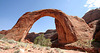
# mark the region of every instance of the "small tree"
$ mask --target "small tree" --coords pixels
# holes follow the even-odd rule
[[[52,44],[50,40],[52,39],[47,39],[43,36],[45,35],[43,34],[39,36],[34,39],[34,44],[38,44],[44,46],[51,46],[51,44]]]

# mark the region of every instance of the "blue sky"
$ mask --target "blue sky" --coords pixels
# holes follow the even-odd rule
[[[99,5],[100,2],[97,2],[100,0],[94,0],[96,1],[92,0],[0,0],[0,31],[3,30],[7,30],[12,28],[16,23],[19,18],[26,12],[30,12],[43,9],[47,9],[51,8],[54,9],[58,9],[69,15],[77,16],[81,18],[88,10],[95,8],[100,7],[100,3]],[[55,25],[54,18],[48,16],[44,16],[46,17],[43,17],[36,22],[32,27],[30,31],[31,32],[36,32],[36,33],[40,32],[44,32],[48,29],[55,29]]]

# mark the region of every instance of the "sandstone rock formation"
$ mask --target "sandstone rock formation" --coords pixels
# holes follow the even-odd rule
[[[99,8],[92,10],[91,10],[85,14],[82,18],[87,22],[92,31],[91,31],[93,35],[93,38],[95,38],[95,40],[100,41],[100,31],[99,33],[100,29],[100,8],[98,9]]]
[[[71,27],[72,25],[72,24],[69,19],[68,16],[69,15],[67,15],[61,11],[56,9],[44,9],[42,10],[41,10],[30,12],[25,13],[23,16],[21,16],[15,25],[5,37],[9,39],[13,39],[18,41],[20,39],[23,41],[30,29],[35,22],[40,18],[44,16],[49,16],[53,17],[58,20],[61,25],[62,28],[63,26],[63,29],[65,33],[64,35],[59,35],[58,33],[58,36],[62,36],[63,37],[58,37],[59,40],[60,38],[59,43],[69,43],[77,41],[77,38],[75,32],[72,31],[75,30]],[[59,30],[56,32],[60,33]],[[66,37],[66,39],[62,38],[65,37]],[[63,42],[64,39],[66,42]],[[60,27],[61,26],[58,26],[56,27]]]
[[[58,35],[55,29],[54,31],[53,28],[51,31],[50,29],[48,30],[47,31],[43,33],[44,32],[40,33],[36,33],[32,32],[33,33],[28,33],[28,35],[24,38],[27,40],[31,42],[34,42],[34,39],[38,36],[44,34],[44,37],[48,39],[51,39],[51,41],[54,41],[58,39]]]
[[[94,33],[95,40],[100,41],[100,18],[96,25],[95,34]]]
[[[94,37],[98,37],[98,36],[95,35],[100,31],[100,19],[97,20],[95,20],[91,22],[88,24],[91,29],[92,34],[95,36],[93,37],[94,38]],[[100,37],[99,37],[100,38]]]
[[[26,37],[24,38],[31,42],[34,42],[34,40],[38,35],[39,37],[39,34],[35,34],[33,31],[32,33],[28,33]]]
[[[57,36],[58,38],[58,43],[57,43],[53,46],[56,46],[62,48],[69,49],[73,48],[76,49],[80,49],[84,48],[85,51],[87,48],[90,48],[86,46],[83,44],[87,44],[90,46],[92,45],[89,45],[91,42],[88,42],[92,40],[93,36],[93,32],[91,32],[91,29],[88,25],[84,20],[85,19],[80,18],[76,16],[71,16],[67,15],[61,11],[56,9],[44,9],[42,10],[41,10],[30,12],[25,13],[23,16],[21,16],[15,25],[10,31],[9,29],[9,33],[6,34],[5,38],[12,39],[16,40],[17,41],[21,39],[21,41],[24,41],[25,37],[29,37],[25,35],[29,34],[28,33],[33,24],[39,19],[44,16],[50,16],[54,18],[55,18],[56,31],[58,32],[53,36],[59,35]],[[52,30],[50,30],[45,33],[44,34],[50,33]],[[55,37],[51,37],[51,39],[53,38]],[[34,35],[36,34],[34,33],[33,33]],[[43,33],[38,33],[41,34]],[[85,40],[87,41],[84,41]],[[81,45],[83,46],[80,46]]]
[[[56,30],[54,29],[49,29],[44,33],[47,34],[52,33],[56,33]]]
[[[75,16],[69,16],[62,12],[62,11],[55,9],[45,9],[41,10],[30,12],[25,13],[23,16],[21,16],[15,25],[9,32],[5,37],[9,39],[13,39],[18,41],[20,38],[22,42],[28,33],[33,24],[40,18],[44,16],[50,16],[55,18],[56,29],[58,34],[58,42],[62,44],[76,42],[74,41],[86,39],[91,40],[92,39],[91,36],[93,35],[90,34],[88,25],[84,22],[84,20],[79,18]]]
[[[91,33],[90,28],[84,20],[85,19],[80,18],[76,16],[70,16],[70,18],[69,18],[73,26],[73,28],[76,30],[73,32],[76,32],[77,38],[78,40],[82,39],[80,40],[91,40],[91,39],[93,35]]]
[[[87,22],[85,23],[89,23],[95,20],[96,20],[100,19],[100,9],[93,9],[95,10],[91,10],[85,14],[82,18]]]
[[[9,30],[2,30],[1,32],[0,30],[0,34],[4,34],[5,35],[9,33]]]
[[[51,39],[51,41],[54,41],[58,39],[58,35],[56,30],[50,29],[49,29],[44,33],[44,37],[48,39]]]
[[[98,31],[95,36],[95,40],[98,41],[100,41],[100,31]]]
[[[93,36],[93,35],[90,28],[86,22],[85,21],[85,20],[76,16],[68,16],[70,17],[69,20],[71,21],[72,25],[72,26],[74,29],[74,31],[77,37],[78,41],[76,41],[76,42],[64,45],[62,45],[62,46],[58,44],[54,44],[53,46],[58,47],[65,49],[73,49],[77,50],[78,49],[79,50],[91,52],[97,52],[92,48],[91,47],[91,39]],[[63,35],[65,33],[61,31],[64,31],[59,28],[61,27],[56,27],[56,30],[58,28]],[[55,24],[57,22],[58,23],[56,20]],[[60,24],[59,23],[59,25],[60,25]],[[56,26],[57,26],[57,25],[56,24]],[[58,32],[58,34],[59,34],[59,33]],[[59,37],[59,36],[58,35],[58,37]]]

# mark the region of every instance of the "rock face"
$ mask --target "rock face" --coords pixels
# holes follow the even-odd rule
[[[95,34],[94,33],[95,39],[95,40],[100,41],[100,18],[96,25]]]
[[[90,48],[91,46],[91,40],[93,36],[92,32],[93,33],[92,31],[91,33],[91,30],[87,23],[86,24],[85,20],[76,16],[68,16],[70,17],[69,20],[71,21],[72,25],[71,27],[74,28],[73,32],[75,32],[76,36],[78,40],[79,41],[77,41],[73,43],[67,44],[63,46],[62,44],[62,46],[58,44],[54,44],[53,46],[58,47],[65,49],[73,49],[77,50],[78,49],[83,51],[94,52],[96,52],[92,49],[94,48]],[[59,30],[62,34],[62,35],[66,33],[61,29],[59,28],[61,27],[56,27],[56,29],[60,29]],[[57,22],[58,24],[57,19],[55,23],[56,23],[56,26],[58,26]],[[59,25],[60,25],[60,24],[59,23]],[[58,32],[58,34],[59,34],[59,33]],[[58,35],[58,37],[59,37],[59,36]],[[63,38],[64,38],[64,37],[63,36]]]
[[[54,29],[49,29],[44,33],[47,34],[52,33],[56,33],[56,30]]]
[[[96,41],[100,41],[100,18],[99,20],[91,21],[93,22],[89,23],[89,25],[91,28],[93,32],[93,36],[94,34],[93,39],[94,37]]]
[[[81,40],[79,39],[84,40],[91,40],[92,36],[90,29],[90,28],[85,21],[85,20],[76,16],[70,16],[71,24],[72,22],[73,27],[75,30],[77,37],[78,40]]]
[[[95,40],[98,41],[100,41],[100,31],[98,31],[95,36]]]
[[[93,21],[88,24],[91,29],[92,34],[93,32],[94,37],[93,38],[95,37],[96,33],[98,33],[100,30],[100,19],[96,20]]]
[[[89,23],[95,20],[96,20],[100,19],[100,9],[93,9],[95,10],[91,10],[85,14],[82,18],[87,22],[85,23]]]
[[[73,33],[74,32],[78,40],[91,40],[92,39],[92,35],[90,31],[90,27],[87,25],[83,19],[76,16],[67,16],[69,17],[69,21],[71,21],[72,25],[70,27],[74,29],[74,31],[73,29],[71,33]],[[61,26],[61,24],[55,19],[56,28],[59,35],[63,35],[66,34],[63,30],[63,27],[58,27],[56,26]],[[58,38],[61,37],[64,39],[67,38],[67,37],[58,36]],[[66,40],[62,40],[64,41]],[[59,34],[59,33],[60,33],[61,34]]]
[[[30,12],[25,13],[23,16],[21,16],[15,25],[9,32],[5,37],[9,39],[13,39],[17,41],[18,41],[20,38],[22,42],[28,33],[33,24],[39,19],[44,16],[50,16],[54,18],[55,18],[55,22],[56,28],[58,35],[58,42],[61,44],[71,43],[76,41],[79,40],[87,40],[85,39],[90,40],[92,39],[91,35],[92,36],[90,32],[89,31],[90,29],[83,19],[79,18],[75,16],[69,16],[62,12],[62,11],[55,9],[45,9],[41,10]]]
[[[95,40],[100,41],[100,31],[99,33],[100,29],[100,8],[98,9],[91,10],[85,14],[82,18],[87,22],[92,31],[91,31],[93,35],[93,38],[95,38]]]
[[[31,42],[34,42],[34,40],[38,35],[39,37],[39,34],[35,34],[33,31],[32,33],[28,33],[28,35],[24,38]]]
[[[2,30],[1,32],[0,30],[0,34],[2,34],[7,35],[5,34],[9,33],[9,30]]]
[[[58,35],[56,30],[51,29],[47,30],[44,34],[45,38],[48,38],[52,40],[50,41],[54,41],[58,39]]]

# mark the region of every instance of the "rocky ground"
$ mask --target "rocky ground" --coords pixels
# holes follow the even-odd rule
[[[58,48],[52,48],[38,45],[31,43],[32,44],[28,43],[25,43],[12,40],[2,39],[0,39],[0,53],[86,53],[88,52],[84,52],[72,50],[66,50]]]

